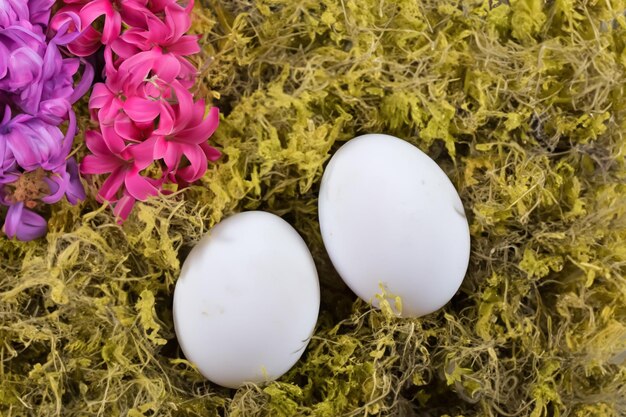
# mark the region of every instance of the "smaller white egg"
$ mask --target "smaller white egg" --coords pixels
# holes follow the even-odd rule
[[[446,304],[459,288],[466,272],[470,253],[470,240],[469,229],[461,199],[450,180],[436,163],[416,147],[398,138],[380,134],[370,134],[350,140],[337,151],[330,161],[323,176],[319,198],[319,220],[324,244],[336,270],[351,289],[364,300],[378,306],[382,286],[389,295],[399,296],[402,301],[402,315],[416,317],[431,313]]]
[[[175,288],[173,309],[175,330],[181,348],[188,360],[196,365],[203,376],[222,386],[236,388],[247,382],[259,383],[279,378],[296,363],[304,351],[313,332],[319,312],[320,298],[319,282],[314,262],[305,243],[296,230],[279,217],[269,213],[254,211],[236,214],[216,225],[191,252],[185,262]]]

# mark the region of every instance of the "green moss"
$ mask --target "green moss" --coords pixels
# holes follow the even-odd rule
[[[0,239],[0,416],[246,416],[337,415],[528,416],[616,416],[625,415],[626,287],[626,103],[623,99],[626,86],[626,1],[540,1],[531,0],[442,2],[438,0],[212,0],[197,3],[194,31],[202,34],[203,54],[196,61],[203,74],[197,93],[213,100],[223,111],[222,124],[215,139],[225,154],[196,187],[139,205],[124,227],[117,226],[109,209],[94,202],[98,178],[87,180],[89,199],[80,206],[59,205],[53,209],[48,237],[28,244]],[[321,244],[316,215],[316,195],[325,162],[343,142],[361,133],[378,131],[398,135],[428,152],[446,171],[458,189],[470,219],[473,258],[461,291],[443,310],[420,319],[395,319],[386,311],[372,311],[345,288],[333,270]],[[265,209],[281,215],[302,232],[318,263],[323,299],[319,324],[305,356],[280,382],[232,391],[209,384],[182,357],[173,334],[171,295],[185,254],[211,226],[229,213],[246,209]],[[76,152],[81,156],[86,151],[79,139]]]

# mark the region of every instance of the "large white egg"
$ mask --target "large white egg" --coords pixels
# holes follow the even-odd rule
[[[173,309],[175,329],[179,344],[188,360],[196,365],[206,378],[222,386],[235,388],[247,382],[258,383],[276,379],[289,370],[298,360],[304,351],[313,332],[319,312],[320,298],[319,282],[313,259],[303,239],[287,222],[272,214],[254,211],[236,214],[216,225],[191,252],[185,262],[175,288]]]
[[[444,306],[460,287],[468,266],[470,251],[470,240],[468,224],[462,203],[451,181],[435,162],[416,147],[396,137],[379,134],[371,134],[352,139],[340,148],[331,159],[323,176],[319,198],[319,220],[324,243],[334,266],[347,285],[363,300],[379,305],[377,295],[382,293],[381,284],[387,294],[400,297],[402,301],[402,316],[416,317],[430,313]]]

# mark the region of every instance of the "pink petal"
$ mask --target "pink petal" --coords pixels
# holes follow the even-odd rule
[[[90,130],[85,133],[85,142],[89,150],[96,155],[109,155],[110,151],[104,142],[104,141],[100,132],[94,130]]]
[[[141,201],[145,201],[148,197],[152,196],[157,195],[158,191],[147,179],[139,175],[139,168],[133,168],[128,174],[125,179],[125,185],[128,192],[131,196]]]
[[[190,162],[189,166],[183,168],[178,171],[178,176],[189,183],[195,182],[203,176],[207,169],[207,158],[203,150],[199,146],[189,145],[184,145],[184,154]]]
[[[110,173],[121,167],[121,163],[122,161],[114,157],[108,156],[104,156],[86,155],[83,159],[80,170],[82,174],[101,174]]]
[[[105,20],[109,20],[109,19],[115,12],[110,1],[108,0],[96,0],[88,2],[79,12],[81,19],[81,23],[84,28],[91,26],[93,22],[101,16],[105,16]]]
[[[148,51],[146,52],[142,52],[125,60],[120,66],[119,70],[129,77],[129,82],[133,85],[138,85],[142,83],[152,68],[155,60],[155,51]]]
[[[214,162],[218,160],[221,156],[221,152],[215,148],[211,146],[208,142],[205,142],[201,144],[200,145],[206,156],[209,161]]]
[[[187,56],[195,54],[201,51],[198,41],[199,36],[191,35],[184,35],[179,40],[172,44],[167,46],[167,51],[174,54],[182,56]]]
[[[130,41],[128,36],[124,36],[128,34],[128,30],[127,33],[113,41],[111,46],[114,52],[121,58],[126,59],[133,56],[141,51],[138,47],[136,43]]]
[[[146,22],[152,14],[149,9],[145,5],[147,1],[121,1],[121,12],[124,23],[130,27],[135,27],[145,29],[148,27]]]
[[[102,36],[102,44],[108,45],[112,43],[120,35],[121,29],[122,20],[120,14],[115,10],[114,13],[106,18]]]
[[[170,34],[170,28],[161,20],[152,14],[147,20],[147,29],[146,34],[149,36],[151,43],[158,44],[163,44],[165,40]]]
[[[77,56],[84,57],[92,55],[100,48],[101,44],[100,40],[102,34],[90,26],[83,29],[83,31],[79,37],[73,42],[68,45],[68,48],[71,53]]]
[[[156,59],[152,68],[153,72],[157,74],[160,79],[167,83],[171,83],[177,78],[181,71],[181,66],[180,62],[174,55],[170,54],[164,54]]]
[[[176,134],[176,140],[182,142],[192,144],[199,144],[206,141],[216,130],[219,124],[219,109],[216,107],[212,107],[206,119],[199,125],[191,125],[192,127],[184,130]]]
[[[119,136],[115,131],[114,126],[108,125],[101,125],[101,128],[103,141],[106,145],[110,153],[117,155],[121,155],[125,149],[126,145],[122,137]]]
[[[179,130],[185,126],[193,119],[195,112],[193,97],[191,93],[178,82],[171,83],[178,102],[178,108],[176,125]],[[204,102],[202,102],[201,116],[197,119],[200,123],[204,114]]]
[[[186,11],[176,4],[171,4],[166,7],[165,10],[166,17],[165,22],[170,32],[170,37],[173,41],[177,40],[188,31],[191,25],[191,20],[190,16]]]
[[[136,200],[131,196],[126,194],[114,205],[114,213],[119,219],[118,223],[120,223],[128,218],[135,204]]]
[[[124,104],[124,110],[131,120],[138,122],[145,122],[154,121],[160,113],[160,103],[156,101],[146,99],[136,96],[128,98]]]
[[[173,133],[175,128],[175,116],[174,111],[171,106],[167,105],[162,108],[160,115],[159,122],[157,128],[153,133],[164,136],[167,136]]]
[[[112,172],[110,176],[106,179],[99,190],[99,194],[104,200],[109,201],[117,201],[116,195],[123,183],[127,175],[127,171],[126,167],[121,167]]]
[[[169,143],[164,137],[155,135],[154,137],[156,138],[154,145],[153,155],[154,159],[163,159],[167,153]]]
[[[89,109],[101,109],[112,101],[114,95],[107,85],[103,83],[98,83],[94,85],[89,101]]]
[[[166,165],[170,171],[176,170],[179,164],[182,157],[182,148],[179,144],[168,140],[166,149],[163,158]]]
[[[144,169],[148,167],[155,159],[154,154],[154,150],[158,137],[154,136],[140,143],[133,145],[129,147],[129,152],[132,156],[135,161],[135,165],[139,170]]]
[[[135,142],[141,140],[143,133],[128,116],[122,114],[117,117],[114,122],[114,129],[117,135],[126,140]]]

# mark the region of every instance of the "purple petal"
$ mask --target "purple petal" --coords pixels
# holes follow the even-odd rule
[[[46,26],[49,22],[52,5],[54,4],[55,0],[30,0],[27,2],[30,10],[30,22],[37,25]]]
[[[17,237],[17,239],[24,241],[28,241],[36,239],[45,235],[47,230],[47,223],[45,219],[39,215],[25,208],[23,203],[21,202],[10,206],[7,213],[4,226],[4,230],[8,237],[13,238]]]
[[[13,51],[8,60],[8,72],[10,73],[9,88],[14,91],[34,83],[36,81],[38,81],[41,75],[41,68],[43,64],[43,60],[36,52],[26,46]]]
[[[94,69],[92,65],[85,61],[82,62],[85,64],[85,69],[83,73],[80,81],[75,88],[73,93],[69,99],[70,103],[74,103],[86,94],[93,82],[94,78]]]
[[[66,171],[61,173],[54,174],[49,177],[44,178],[44,180],[48,186],[50,190],[50,194],[42,198],[41,197],[41,201],[47,204],[53,204],[61,200],[67,189],[69,181],[69,176]]]
[[[69,202],[74,205],[78,203],[79,200],[84,200],[86,196],[85,191],[81,182],[79,174],[79,169],[77,164],[74,158],[70,158],[67,162],[67,171],[69,174],[69,181],[68,186],[66,192],[66,196]]]

